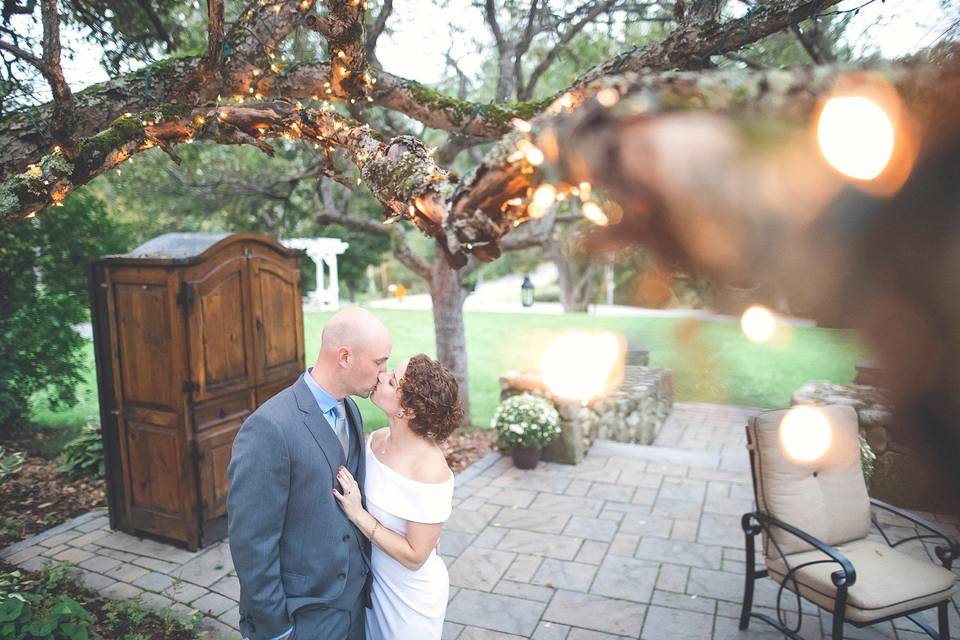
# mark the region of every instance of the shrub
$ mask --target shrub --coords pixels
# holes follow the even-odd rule
[[[75,390],[84,373],[83,340],[72,327],[88,319],[86,283],[88,263],[97,256],[120,250],[125,242],[117,227],[108,220],[106,208],[101,200],[87,193],[77,192],[68,198],[62,207],[48,209],[33,219],[19,221],[0,229],[0,378],[0,430],[21,426],[29,419],[29,400],[34,393],[45,390],[53,407],[76,403]]]
[[[7,456],[4,447],[0,446],[0,485],[8,477],[16,473],[24,461],[26,456],[24,452],[13,452]]]
[[[79,435],[65,445],[64,450],[60,458],[59,472],[66,474],[89,474],[99,478],[104,477],[105,473],[105,467],[100,425],[95,421],[88,421],[81,429]]]
[[[541,447],[552,441],[561,431],[561,422],[559,414],[551,402],[542,397],[525,393],[505,399],[495,410],[491,425],[498,432],[498,441],[503,446],[512,448],[527,447]]]
[[[863,436],[859,436],[860,453],[861,463],[866,484],[869,485],[875,473],[875,465],[877,457],[871,446]]]

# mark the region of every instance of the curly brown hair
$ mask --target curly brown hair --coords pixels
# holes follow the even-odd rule
[[[452,373],[438,362],[423,354],[419,354],[410,358],[406,371],[399,385],[401,407],[415,415],[410,424],[411,429],[419,435],[441,443],[462,423],[465,414],[460,397],[458,384]]]

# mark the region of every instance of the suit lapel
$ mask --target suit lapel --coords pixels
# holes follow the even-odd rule
[[[315,398],[301,377],[294,385],[294,392],[300,410],[304,413],[303,418],[304,424],[322,451],[334,476],[341,465],[347,465],[344,457],[342,447],[329,423],[321,412]]]

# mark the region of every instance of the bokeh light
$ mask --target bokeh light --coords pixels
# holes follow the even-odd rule
[[[820,149],[827,162],[842,174],[860,180],[872,180],[882,173],[890,161],[894,150],[895,132],[890,116],[874,101],[862,96],[842,96],[829,99],[820,114],[817,129],[817,137]]]
[[[740,324],[742,331],[747,338],[753,342],[758,343],[763,343],[769,341],[773,336],[777,327],[777,322],[775,317],[771,311],[765,307],[760,305],[752,305],[742,313]]]
[[[828,450],[832,440],[832,429],[829,421],[822,411],[815,407],[809,406],[799,406],[789,410],[782,420],[778,428],[778,436],[782,448],[789,457],[801,462],[812,462],[822,457]]]
[[[567,399],[586,401],[602,394],[606,388],[616,365],[622,355],[623,345],[617,336],[609,332],[590,333],[579,331],[574,331],[562,335],[553,341],[544,352],[541,362],[541,375],[550,392],[556,396]]]

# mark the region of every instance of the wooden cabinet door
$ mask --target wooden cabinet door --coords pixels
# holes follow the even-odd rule
[[[226,515],[226,503],[228,488],[227,470],[231,457],[233,441],[243,421],[255,408],[255,394],[252,389],[240,394],[210,401],[196,407],[193,412],[193,416],[196,458],[198,466],[199,490],[201,521],[205,523],[216,518]]]
[[[300,274],[296,260],[289,258],[283,259],[269,255],[254,254],[251,260],[252,295],[257,345],[255,367],[258,386],[291,378],[304,370],[302,303],[299,284]]]
[[[182,352],[178,347],[182,340],[181,316],[176,303],[176,281],[163,272],[129,270],[107,276],[107,321],[113,347],[112,360],[117,438],[123,479],[124,521],[133,529],[192,543],[194,512],[192,497],[196,491],[190,467],[181,415],[182,392],[179,387],[182,369]]]
[[[189,367],[190,379],[187,383],[195,402],[240,391],[255,384],[255,358],[256,340],[249,321],[251,307],[248,261],[245,255],[237,255],[184,282],[181,298],[187,309]]]

